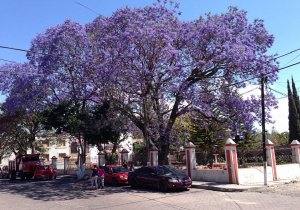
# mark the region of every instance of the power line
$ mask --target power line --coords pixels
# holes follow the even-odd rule
[[[226,88],[231,87],[236,85],[241,84],[245,82],[251,81],[252,80],[261,78],[261,76],[257,76],[244,80],[239,81],[235,83],[224,86],[222,88]],[[300,62],[296,62],[298,63],[291,64],[291,65],[280,68],[275,71],[272,71],[265,74],[263,75],[265,76],[275,73],[277,71],[279,71],[293,66],[298,65],[300,64]],[[219,88],[214,89],[208,91],[211,92],[219,90],[221,88]]]
[[[275,59],[277,59],[288,55],[300,50],[300,48],[297,49],[292,51],[291,51],[285,54],[279,56],[273,59],[277,60]]]
[[[83,7],[96,14],[99,16],[102,15],[96,11],[81,3],[77,1],[73,0],[73,2]]]
[[[298,55],[286,63],[284,64],[286,65],[290,63],[296,59],[300,56],[300,52]]]
[[[286,97],[288,96],[286,94],[271,88],[272,87],[267,87],[268,89],[282,95]]]
[[[300,62],[299,62],[292,64],[288,66],[283,67],[278,69],[278,71],[291,67],[296,65],[300,64]],[[273,71],[273,73],[274,73],[274,72]]]
[[[32,51],[27,50],[19,48],[12,47],[6,46],[4,46],[0,45],[0,49],[1,48],[12,50],[26,52],[31,52],[32,54]],[[277,69],[279,70],[268,72],[270,73],[267,73],[263,76],[267,76],[268,75],[287,68],[300,64],[300,62],[298,62],[293,64]],[[249,81],[252,81],[250,80],[261,78],[258,76],[257,76],[244,80],[240,81],[227,86],[224,87],[228,87],[236,85]],[[300,48],[299,48],[295,50],[294,50],[282,55],[275,58],[276,59],[283,57],[292,53],[300,50]],[[44,53],[41,53],[35,52],[34,53],[42,54]],[[50,54],[43,54],[45,55],[49,55]],[[217,90],[216,88],[214,91]]]
[[[48,55],[50,54],[47,54],[39,52],[33,52],[29,50],[18,48],[7,46],[0,45],[0,48],[11,50],[26,52],[34,53],[39,54]],[[295,52],[300,50],[300,48],[295,50],[294,50],[282,55],[275,58],[274,58],[275,60],[279,58],[283,57]],[[79,4],[82,6],[85,6],[80,4],[81,3],[79,3],[74,1],[74,2]]]
[[[253,91],[260,88],[256,87],[250,90],[240,94],[240,95],[244,95]]]
[[[0,49],[1,48],[12,50],[26,52],[30,52],[32,51],[21,49],[22,48],[17,48],[6,46],[4,46],[0,45]]]
[[[1,61],[9,62],[14,63],[18,63],[14,61],[13,61],[0,58]]]

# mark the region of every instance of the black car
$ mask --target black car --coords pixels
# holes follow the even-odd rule
[[[133,172],[130,172],[128,178],[128,183],[133,187],[150,187],[158,189],[162,191],[167,191],[170,189],[187,189],[192,185],[192,181],[189,176],[176,170],[175,169],[170,167],[165,166],[147,167],[142,167],[138,169]]]

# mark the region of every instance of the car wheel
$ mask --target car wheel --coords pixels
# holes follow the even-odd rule
[[[11,171],[8,176],[10,180],[13,180],[13,176]]]
[[[20,173],[21,180],[25,180],[25,175],[22,170]]]
[[[15,171],[11,171],[9,174],[10,181],[11,180],[15,180],[16,178],[16,172]]]
[[[168,187],[166,183],[162,182],[161,182],[159,186],[160,191],[163,192],[167,192],[168,191]]]
[[[118,184],[117,180],[116,179],[112,179],[112,186],[117,186]]]
[[[137,182],[134,178],[130,183],[130,186],[133,188],[137,188],[138,186]]]

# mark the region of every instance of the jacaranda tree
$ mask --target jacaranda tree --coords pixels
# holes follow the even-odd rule
[[[154,144],[159,147],[159,163],[166,163],[166,158],[169,150],[171,132],[176,118],[187,112],[196,111],[208,118],[227,118],[231,115],[238,115],[242,116],[244,126],[250,125],[259,118],[259,99],[254,97],[246,99],[239,96],[238,90],[246,85],[246,80],[256,81],[263,75],[268,75],[268,82],[276,80],[277,66],[274,57],[266,54],[267,50],[273,44],[273,36],[267,32],[261,20],[256,20],[252,23],[247,22],[246,12],[231,7],[227,13],[218,15],[208,15],[193,21],[180,21],[173,10],[160,6],[138,9],[131,9],[127,8],[116,11],[110,18],[99,17],[87,26],[93,47],[99,58],[98,72],[108,72],[112,86],[109,92],[122,111],[128,115],[138,128],[142,131],[147,144]],[[214,116],[213,109],[218,109],[219,116]],[[272,101],[267,105],[274,105]]]
[[[41,83],[45,84],[47,95],[46,99],[48,105],[57,106],[65,101],[69,101],[73,109],[73,115],[76,119],[76,123],[70,127],[77,128],[75,133],[71,133],[78,138],[82,153],[82,157],[83,163],[85,163],[86,143],[83,137],[85,135],[80,128],[81,124],[80,116],[82,116],[89,105],[89,100],[95,96],[95,89],[88,84],[86,72],[88,68],[93,68],[90,62],[91,54],[89,40],[85,31],[85,27],[77,23],[67,20],[63,24],[50,28],[43,33],[38,35],[32,42],[32,44],[28,58],[31,64],[37,68],[39,73],[43,75],[41,79]]]
[[[135,9],[126,8],[118,10],[109,17],[99,17],[85,26],[69,21],[49,29],[44,33],[39,35],[33,40],[28,59],[43,77],[40,77],[40,85],[44,87],[48,96],[43,99],[50,104],[57,104],[63,99],[71,99],[78,107],[78,113],[91,103],[99,103],[105,98],[112,102],[122,113],[127,115],[131,120],[142,132],[147,146],[156,145],[159,149],[159,163],[165,163],[171,142],[171,135],[174,124],[177,118],[184,114],[192,111],[197,112],[206,118],[218,121],[225,121],[233,129],[239,129],[239,123],[233,121],[235,115],[244,128],[251,128],[253,122],[259,120],[259,99],[255,97],[245,98],[239,96],[239,89],[245,87],[248,82],[257,82],[261,76],[267,76],[270,83],[277,79],[278,67],[273,55],[266,54],[275,39],[266,31],[262,20],[255,20],[251,23],[247,21],[246,12],[233,7],[226,13],[218,15],[207,15],[192,21],[181,21],[178,17],[176,11],[165,6],[158,5]],[[272,96],[268,99],[267,108],[275,105]]]

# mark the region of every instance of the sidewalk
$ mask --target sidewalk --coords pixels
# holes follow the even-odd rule
[[[239,185],[233,184],[228,184],[212,182],[197,181],[193,181],[191,188],[203,189],[208,190],[226,192],[241,192],[248,191],[248,192],[252,191],[256,191],[260,189],[265,189],[271,186],[278,185],[282,185],[294,182],[291,180],[279,180],[277,181],[269,181],[267,186],[265,186],[263,182],[259,183],[249,184],[243,184]],[[61,175],[56,179],[61,180],[65,180],[63,179],[72,180],[75,182],[84,182],[88,181],[86,179],[82,180],[77,180],[76,175]]]
[[[204,189],[209,190],[227,192],[238,192],[251,191],[255,191],[259,189],[263,189],[269,187],[269,186],[285,184],[292,182],[292,180],[280,180],[278,181],[268,182],[268,185],[266,186],[265,187],[264,183],[246,184],[239,185],[233,184],[228,184],[212,182],[193,181],[192,186],[192,188]]]

